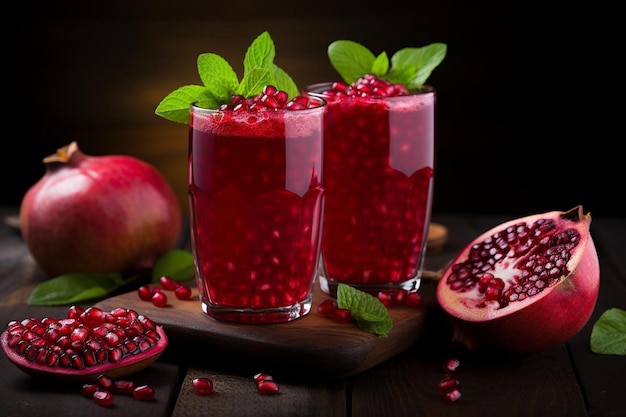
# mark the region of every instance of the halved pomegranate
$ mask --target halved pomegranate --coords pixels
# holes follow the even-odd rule
[[[443,272],[437,287],[437,299],[442,308],[451,316],[454,327],[454,339],[470,348],[485,345],[513,352],[535,352],[548,349],[563,343],[580,331],[592,314],[599,293],[599,262],[594,244],[589,232],[591,216],[583,213],[582,205],[566,212],[556,211],[528,216],[503,223],[482,234],[468,244]]]
[[[92,381],[103,375],[112,379],[121,378],[135,373],[147,367],[159,358],[169,341],[161,325],[156,325],[150,318],[131,309],[119,308],[106,312],[96,307],[82,308],[78,306],[71,306],[66,318],[26,318],[20,321],[11,321],[0,337],[2,348],[9,359],[24,372],[33,376]]]

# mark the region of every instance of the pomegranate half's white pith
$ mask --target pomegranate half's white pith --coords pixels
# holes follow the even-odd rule
[[[454,339],[470,348],[484,345],[514,352],[535,352],[551,348],[565,342],[580,331],[591,315],[597,300],[599,288],[599,260],[589,229],[592,217],[584,212],[581,205],[566,212],[556,211],[533,215],[505,222],[480,235],[464,248],[445,270],[437,286],[437,301],[452,318],[455,332]]]

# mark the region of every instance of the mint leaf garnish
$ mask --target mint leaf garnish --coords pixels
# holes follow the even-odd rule
[[[244,71],[241,82],[232,67],[226,60],[217,54],[209,53],[200,54],[197,59],[197,69],[203,85],[187,85],[179,88],[170,93],[160,102],[155,110],[155,114],[168,120],[183,124],[189,124],[189,107],[194,103],[201,108],[217,109],[223,104],[227,104],[233,95],[242,95],[247,98],[255,96],[262,92],[263,87],[270,84],[281,90],[286,91],[291,99],[299,94],[299,89],[291,77],[282,69],[274,63],[275,53],[275,45],[269,33],[263,31],[252,43],[248,48],[244,57]]]
[[[381,301],[372,295],[345,284],[339,284],[337,288],[337,303],[340,308],[349,309],[359,328],[378,335],[385,338],[394,324],[389,314],[387,309]]]
[[[609,355],[626,355],[626,311],[616,308],[611,308],[604,312],[593,326],[590,341],[591,350],[595,353]]]
[[[188,251],[179,249],[174,249],[161,256],[155,263],[151,272],[151,282],[158,282],[161,276],[167,276],[177,281],[181,281],[190,279],[194,277],[194,263],[192,253]]]
[[[447,50],[447,45],[442,43],[435,43],[419,48],[405,48],[398,51],[389,60],[385,51],[376,57],[371,51],[364,46],[356,42],[347,40],[339,40],[330,44],[327,52],[331,64],[346,83],[351,84],[366,74],[372,74],[396,84],[402,84],[410,90],[416,90],[421,88],[433,71],[444,60]]]
[[[75,303],[96,298],[101,298],[117,289],[126,283],[121,274],[114,273],[110,274],[66,274],[55,277],[41,283],[32,291],[27,301],[28,305],[61,305]]]

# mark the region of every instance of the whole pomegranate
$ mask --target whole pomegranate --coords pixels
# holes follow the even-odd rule
[[[151,268],[157,259],[176,245],[182,226],[181,209],[173,189],[162,175],[151,165],[134,157],[121,155],[89,156],[80,151],[75,141],[42,160],[47,168],[42,178],[27,191],[21,203],[20,212],[20,225],[22,236],[32,255],[43,271],[52,277],[68,273],[125,273]]]
[[[535,352],[548,349],[563,343],[580,331],[592,314],[599,293],[599,262],[593,240],[589,232],[591,216],[583,213],[582,205],[566,212],[554,211],[525,217],[504,223],[480,235],[464,248],[445,270],[437,286],[437,299],[442,308],[451,316],[455,330],[454,339],[471,348],[485,345],[513,352]]]

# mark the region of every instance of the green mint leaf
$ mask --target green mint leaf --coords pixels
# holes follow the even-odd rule
[[[275,53],[275,45],[270,35],[267,31],[260,34],[247,49],[244,58],[244,74],[240,82],[231,65],[221,56],[211,53],[204,53],[199,55],[197,61],[198,73],[204,86],[190,85],[181,87],[168,94],[159,104],[155,110],[155,114],[168,120],[184,124],[189,124],[189,107],[194,103],[200,107],[211,109],[217,109],[223,104],[228,104],[233,95],[240,94],[247,98],[260,94],[264,86],[270,84],[281,90],[286,91],[291,99],[300,93],[295,83],[287,73],[274,64]]]
[[[255,68],[248,71],[242,80],[236,92],[236,93],[247,97],[254,96],[262,92],[263,87],[268,84],[273,84],[273,80],[271,70],[259,68]]]
[[[626,310],[622,310],[617,308],[611,308],[604,312],[593,326],[590,341],[591,350],[595,353],[609,355],[626,355]]]
[[[374,54],[366,47],[356,42],[347,40],[339,40],[331,43],[328,48],[327,53],[331,64],[346,83],[350,84],[356,81],[364,75],[370,73],[376,60]]]
[[[389,314],[387,309],[382,302],[372,295],[345,284],[339,284],[337,288],[337,303],[340,308],[349,309],[353,318],[356,320],[358,326],[362,329],[376,334],[383,337],[387,336],[393,325],[393,322]]]
[[[272,67],[275,54],[275,46],[271,37],[268,32],[264,32],[255,39],[246,51],[243,63],[244,65],[244,77],[251,71],[257,68],[268,69],[269,71]]]
[[[375,57],[371,51],[361,44],[346,40],[339,40],[330,44],[328,48],[328,56],[331,64],[345,82],[349,84],[353,83],[366,74],[372,74],[396,84],[403,84],[410,90],[416,90],[421,88],[433,71],[444,60],[447,50],[447,45],[442,43],[435,43],[419,48],[405,48],[398,51],[392,56],[390,64],[386,53],[384,52]]]
[[[66,274],[55,277],[40,283],[31,293],[27,301],[28,305],[63,305],[75,303],[106,296],[126,283],[121,274],[114,273],[110,274]]]
[[[389,59],[386,53],[387,52],[383,52],[377,56],[372,66],[371,73],[379,77],[384,77],[387,73],[389,69]]]
[[[279,89],[287,92],[289,97],[292,98],[298,96],[300,92],[296,84],[293,80],[284,70],[277,66],[273,65],[274,72],[275,86]]]
[[[207,87],[213,97],[217,102],[227,102],[237,89],[239,81],[236,73],[228,62],[219,55],[211,53],[199,54],[197,61],[198,73],[205,87]]]
[[[203,103],[202,107],[213,108],[217,108],[219,105],[206,86],[188,85],[179,88],[170,93],[160,102],[155,111],[156,114],[168,120],[188,125],[190,116],[189,110],[191,103]]]
[[[194,277],[194,263],[192,253],[188,251],[179,249],[174,249],[161,256],[155,263],[151,272],[151,282],[158,282],[160,277],[167,276],[177,281],[182,281],[190,279]]]
[[[444,59],[447,51],[447,45],[440,43],[435,43],[419,48],[405,48],[398,51],[391,57],[391,69],[387,77],[390,82],[404,84],[408,89],[412,90],[421,88],[433,71]]]

